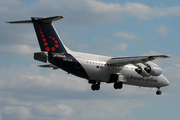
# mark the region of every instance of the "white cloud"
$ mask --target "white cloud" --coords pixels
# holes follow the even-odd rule
[[[103,99],[105,100],[86,100],[88,101],[81,100],[77,100],[75,101],[75,105],[72,105],[73,107],[78,106],[80,107],[76,110],[80,113],[81,118],[88,118],[93,119],[91,118],[102,119],[109,119],[114,117],[117,118],[130,118],[127,116],[130,116],[132,112],[132,109],[142,107],[147,107],[148,105],[149,104],[145,104],[143,101],[139,100],[140,101],[134,100],[125,100],[113,99],[107,100]],[[83,110],[83,108],[86,108],[86,110]],[[119,112],[120,111],[122,112]]]
[[[68,47],[67,45],[67,47],[72,50],[76,49],[74,50],[77,51],[83,51],[83,52],[89,49],[91,47],[89,45],[81,42],[79,42],[76,40],[67,40]]]
[[[15,44],[13,45],[1,45],[0,48],[0,53],[6,55],[29,55],[34,53],[35,52],[40,51],[39,47],[33,47],[28,45],[20,44]]]
[[[73,109],[69,106],[63,104],[59,104],[56,106],[54,106],[50,105],[52,106],[48,106],[46,105],[42,104],[35,107],[35,108],[38,113],[43,115],[44,116],[48,116],[61,117],[59,118],[66,117],[71,117],[73,114]]]
[[[128,48],[128,44],[124,42],[116,41],[112,41],[111,39],[107,38],[102,38],[104,39],[95,41],[96,45],[95,43],[95,48],[92,49],[95,51],[92,51],[96,54],[103,54],[107,55],[112,54],[112,52],[116,51],[117,52],[123,52],[127,50]]]
[[[29,89],[33,87],[37,87],[49,89],[66,89],[76,91],[88,91],[89,89],[88,81],[81,78],[76,77],[70,74],[66,74],[66,73],[59,69],[57,70],[53,70],[50,68],[40,68],[36,65],[32,65],[24,67],[15,65],[13,66],[9,68],[5,68],[1,67],[0,70],[2,75],[0,77],[1,80],[0,83],[1,88],[17,89],[15,88],[25,89],[25,88]],[[8,75],[7,77],[7,72],[5,71],[8,71]],[[43,70],[42,74],[41,71],[41,70]]]
[[[178,64],[174,64],[175,66],[180,68],[180,64],[176,63]]]
[[[31,112],[29,108],[22,106],[7,106],[3,108],[2,107],[0,111],[1,113],[2,115],[3,113],[3,120],[5,118],[6,119],[10,119],[14,118],[12,119],[24,120],[28,119],[32,117],[31,114]]]
[[[142,55],[161,55],[161,53],[155,51],[150,51],[149,53],[145,53]]]
[[[110,38],[107,42],[107,38],[105,38],[99,43],[104,43],[101,45],[103,50],[116,51],[126,51],[128,47],[128,44],[127,44],[123,42],[113,42]]]
[[[128,33],[123,31],[121,31],[117,32],[115,35],[114,33],[114,37],[122,37],[128,39],[134,39],[138,37],[136,36],[132,33]]]
[[[67,89],[77,91],[86,91],[88,90],[88,86],[87,81],[81,79],[74,76],[69,75],[67,76],[62,73],[61,72],[61,78],[59,78],[59,76],[60,74],[54,74],[61,71],[57,70],[56,72],[55,70],[53,74],[49,73],[48,76],[44,75],[33,75],[35,76],[29,75],[24,75],[19,78],[16,78],[16,80],[18,80],[13,86],[15,87],[16,86],[18,87],[19,82],[18,81],[21,81],[21,85],[24,89],[24,87],[29,88],[33,87],[34,85],[37,86],[44,88],[47,88],[52,89],[50,88],[57,89]],[[53,69],[48,69],[51,70]]]
[[[20,5],[16,5],[13,7],[8,8],[9,3],[5,3],[0,6],[1,9],[4,9],[4,4],[8,7],[4,13],[2,13],[10,16],[10,14],[12,18],[19,16],[20,16],[20,18],[24,17],[24,19],[33,15],[34,16],[51,16],[55,14],[58,15],[60,10],[62,15],[65,15],[67,23],[68,22],[79,23],[84,24],[82,23],[95,24],[100,24],[105,23],[122,21],[122,17],[126,16],[129,17],[135,17],[142,20],[147,20],[151,19],[155,17],[161,17],[169,15],[175,15],[179,16],[180,14],[180,6],[164,7],[150,7],[146,5],[139,3],[134,3],[128,2],[125,4],[111,3],[107,3],[95,0],[62,0],[60,1],[56,0],[52,0],[50,3],[49,0],[41,0],[37,2],[32,3],[30,7],[26,6],[20,9]]]
[[[117,51],[115,50],[120,51],[126,51],[128,47],[128,44],[124,43],[119,43],[113,46],[111,46],[114,51]]]
[[[167,36],[169,31],[168,28],[164,27],[166,26],[160,25],[162,26],[159,26],[156,30],[157,33],[163,36]]]

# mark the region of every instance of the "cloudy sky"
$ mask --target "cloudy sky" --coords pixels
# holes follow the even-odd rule
[[[156,119],[160,120],[169,119],[180,119],[179,113],[180,107],[179,101],[180,99],[180,46],[180,33],[180,1],[176,0],[153,0],[149,1],[139,0],[131,0],[127,1],[123,0],[58,0],[0,0],[0,91],[0,120],[8,120],[12,119],[25,120],[89,120],[93,119],[100,120],[104,120],[108,119],[115,120],[119,119],[134,120],[149,120]],[[131,56],[157,54],[166,54],[172,57],[169,59],[162,59],[153,61],[163,68],[163,73],[169,80],[171,85],[161,89],[163,93],[160,97],[155,94],[156,89],[146,88],[141,88],[133,86],[124,85],[123,90],[114,90],[113,84],[101,84],[101,91],[91,91],[90,86],[86,80],[68,74],[60,69],[56,70],[37,68],[43,63],[33,60],[33,53],[40,51],[34,29],[32,24],[25,24],[15,25],[4,23],[8,21],[19,20],[27,20],[31,17],[48,17],[62,15],[66,17],[53,23],[54,24],[61,38],[66,46],[72,50],[82,52],[93,53],[110,56]]]

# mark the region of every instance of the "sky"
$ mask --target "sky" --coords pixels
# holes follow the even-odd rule
[[[0,0],[0,91],[0,120],[10,120],[14,119],[23,120],[89,120],[93,119],[100,120],[115,120],[119,119],[126,120],[149,120],[156,119],[160,120],[171,119],[180,119],[179,113],[180,107],[179,101],[180,99],[180,46],[180,33],[180,1],[176,0],[153,0],[149,1],[139,0],[120,0],[53,0]],[[122,90],[115,90],[112,84],[102,83],[100,91],[92,91],[90,85],[87,80],[68,74],[60,69],[56,70],[41,68],[37,66],[44,64],[33,59],[33,53],[41,51],[40,50],[32,24],[7,24],[8,21],[21,20],[28,20],[32,17],[45,17],[58,16],[61,15],[66,17],[53,23],[63,42],[69,49],[76,51],[116,57],[125,56],[154,55],[161,54],[170,55],[172,58],[155,60],[155,62],[163,69],[163,73],[170,82],[170,85],[161,89],[162,95],[158,97],[155,93],[157,88],[148,88],[125,85]]]

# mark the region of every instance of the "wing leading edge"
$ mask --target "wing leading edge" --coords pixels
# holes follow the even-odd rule
[[[106,64],[116,64],[121,65],[132,64],[143,63],[157,59],[162,58],[170,58],[170,56],[166,55],[152,55],[150,56],[143,56],[129,57],[120,57],[112,58],[106,62],[108,63]]]

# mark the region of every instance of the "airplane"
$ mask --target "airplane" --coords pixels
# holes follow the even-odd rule
[[[34,53],[34,59],[45,63],[49,62],[50,64],[43,65],[39,65],[39,67],[49,68],[53,68],[53,70],[59,69],[59,68],[65,71],[69,74],[72,74],[79,77],[86,79],[91,86],[91,89],[94,91],[100,89],[101,82],[113,83],[115,89],[121,89],[123,86],[123,84],[136,86],[143,87],[157,88],[156,94],[161,95],[162,93],[160,89],[162,87],[168,86],[170,83],[166,77],[162,73],[162,69],[156,64],[150,61],[161,58],[171,58],[167,55],[155,55],[145,56],[123,57],[112,57],[85,53],[72,51],[65,46],[59,36],[53,24],[52,23],[60,19],[64,18],[64,16],[55,16],[53,17],[44,18],[36,17],[31,17],[31,20],[16,21],[8,22],[7,23],[15,24],[24,23],[33,23],[34,27],[40,47],[41,52]]]

